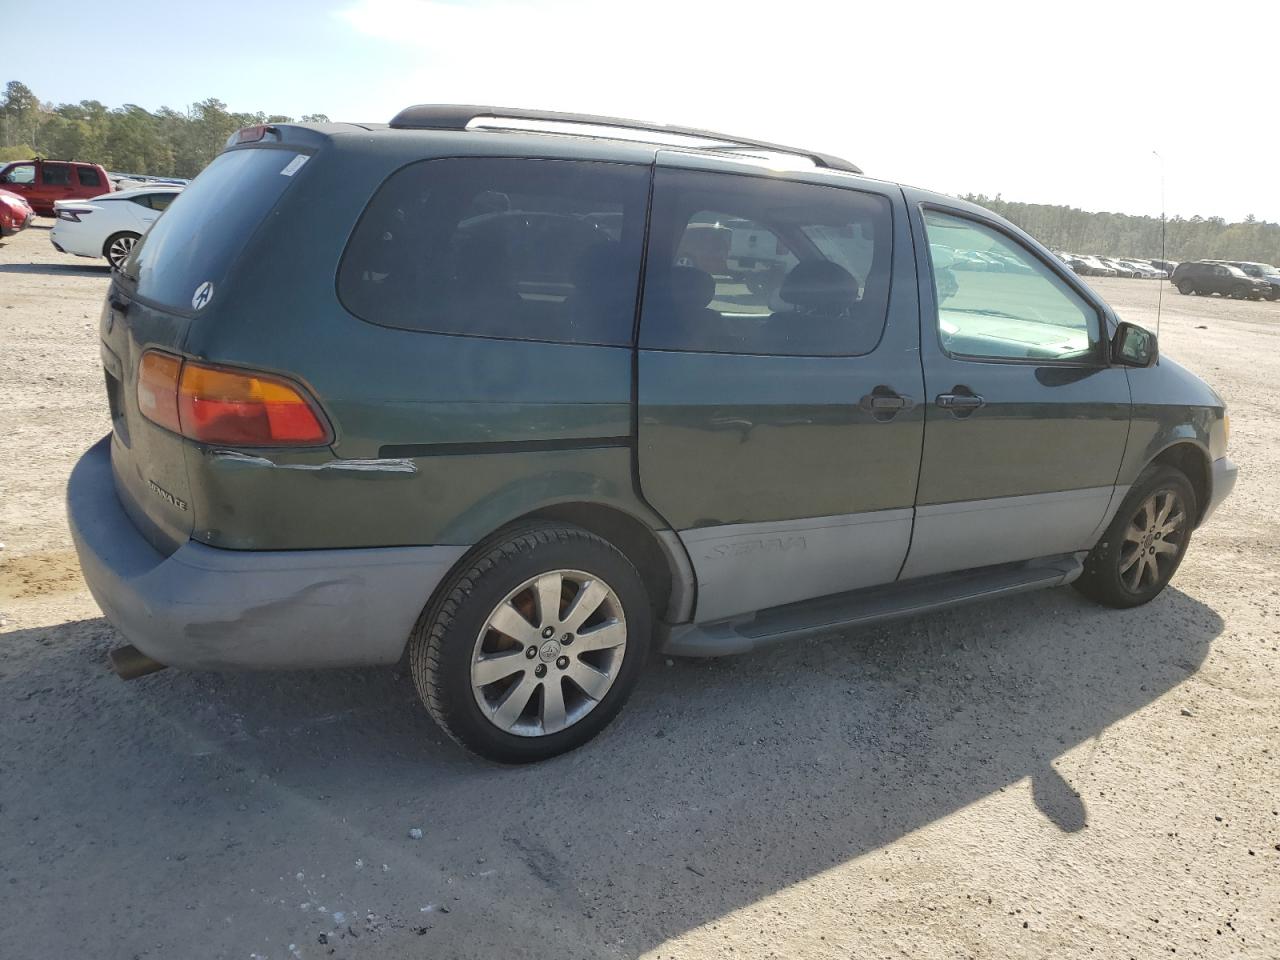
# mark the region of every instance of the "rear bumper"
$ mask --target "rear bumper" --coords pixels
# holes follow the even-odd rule
[[[467,546],[442,546],[290,551],[229,551],[189,541],[168,557],[160,553],[138,532],[116,497],[111,469],[109,436],[89,449],[74,468],[67,489],[68,519],[85,580],[108,619],[140,650],[165,665],[197,669],[286,669],[395,663],[399,659],[415,621],[433,591]]]
[[[1222,457],[1212,462],[1211,477],[1211,489],[1208,503],[1201,518],[1203,524],[1234,489],[1239,468],[1228,457]]]

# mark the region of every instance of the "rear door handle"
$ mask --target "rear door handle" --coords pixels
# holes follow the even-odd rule
[[[871,413],[876,420],[885,421],[891,419],[901,411],[909,409],[914,406],[914,401],[910,398],[897,393],[894,389],[885,385],[877,385],[872,391],[860,399],[859,405],[862,409]]]

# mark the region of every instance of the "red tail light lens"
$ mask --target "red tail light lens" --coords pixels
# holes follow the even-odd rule
[[[242,128],[237,132],[236,137],[237,142],[241,143],[256,142],[263,140],[269,133],[274,134],[277,132],[273,126],[266,124],[258,124]]]
[[[138,388],[139,408],[150,420],[200,443],[234,446],[311,446],[328,444],[332,434],[315,404],[301,387],[283,378],[256,372],[208,365],[155,351],[144,354],[139,370]],[[173,417],[169,423],[162,418],[170,408],[151,401],[152,395],[159,397],[159,388],[151,384],[171,376]],[[144,399],[144,372],[150,375]],[[152,415],[152,410],[163,409],[162,416]]]

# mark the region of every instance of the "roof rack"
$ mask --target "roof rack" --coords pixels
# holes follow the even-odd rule
[[[474,121],[480,119],[505,119],[599,126],[715,141],[716,145],[704,149],[722,150],[753,149],[805,157],[819,167],[858,174],[863,173],[860,168],[842,158],[819,152],[705,130],[611,117],[520,108],[453,104],[422,104],[405,108],[392,119],[389,127],[396,129],[464,130]]]

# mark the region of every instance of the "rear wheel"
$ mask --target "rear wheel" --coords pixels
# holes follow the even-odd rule
[[[494,541],[452,578],[421,618],[410,641],[410,664],[418,691],[433,718],[456,742],[490,759],[510,763],[534,762],[573,749],[597,735],[619,711],[637,682],[650,645],[651,617],[648,595],[639,574],[627,558],[610,543],[578,527],[555,524],[535,524]]]
[[[1164,589],[1182,561],[1189,543],[1197,507],[1194,489],[1182,471],[1163,465],[1153,465],[1143,472],[1124,500],[1104,535],[1086,559],[1085,572],[1073,583],[1079,591],[1099,603],[1118,608],[1128,608],[1149,602]]]
[[[1190,295],[1194,293],[1194,288],[1190,283],[1184,280],[1177,283],[1176,286],[1180,294],[1185,295]]]
[[[139,234],[131,232],[119,232],[108,238],[103,247],[103,255],[108,261],[113,270],[121,270],[124,264],[140,236]]]

